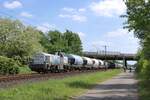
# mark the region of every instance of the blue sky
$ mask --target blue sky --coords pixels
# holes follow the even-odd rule
[[[63,32],[67,29],[68,29],[79,34],[82,40],[84,50],[89,51],[103,50],[104,49],[103,45],[107,45],[108,46],[108,50],[126,52],[130,53],[134,53],[137,51],[138,47],[138,40],[134,37],[132,33],[128,33],[128,31],[127,30],[122,28],[123,27],[123,23],[125,19],[118,17],[123,14],[124,14],[126,10],[126,6],[124,4],[122,0],[58,0],[6,0],[0,0],[0,16],[9,16],[16,19],[20,19],[22,21],[26,24],[29,24],[37,27],[37,29],[41,30],[46,33],[49,29],[53,30],[55,29],[59,30]]]

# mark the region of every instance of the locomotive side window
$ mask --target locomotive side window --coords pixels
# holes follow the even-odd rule
[[[50,62],[50,57],[48,56],[45,57],[45,62],[48,63]]]
[[[35,64],[42,64],[44,61],[44,56],[40,55],[36,55],[36,57],[35,55],[33,59],[34,63]]]

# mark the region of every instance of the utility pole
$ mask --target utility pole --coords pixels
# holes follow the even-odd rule
[[[105,70],[107,70],[106,60],[108,59],[106,58],[107,52],[107,47],[108,46],[104,45],[105,55],[105,59],[104,63],[105,67]]]
[[[107,63],[106,65],[107,57],[107,47],[109,46],[106,45],[101,46],[104,47],[104,62],[105,70],[107,70]],[[97,51],[97,56],[98,54],[98,49],[94,44],[93,47],[95,47]]]
[[[91,45],[96,49],[97,56],[98,54],[98,49],[95,45]]]

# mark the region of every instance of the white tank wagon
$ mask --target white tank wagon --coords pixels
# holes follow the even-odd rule
[[[70,66],[71,66],[71,69],[81,69],[83,66],[83,61],[82,57],[81,57],[77,55],[71,54],[67,54],[66,56],[68,57],[68,61]]]
[[[91,69],[93,65],[93,62],[91,58],[86,57],[82,57],[83,59],[83,67],[87,69]]]
[[[37,53],[37,54],[33,56],[32,61],[30,64],[30,67],[32,71],[42,72],[51,71],[56,71],[63,70],[63,66],[65,61],[67,64],[67,58],[59,57],[61,56],[51,54],[43,53]]]
[[[99,60],[95,59],[92,59],[93,63],[93,68],[96,69],[99,67]]]
[[[99,68],[104,68],[105,66],[104,65],[104,61],[100,60],[98,60],[99,62]]]
[[[116,68],[123,68],[123,64],[121,64],[115,63]]]

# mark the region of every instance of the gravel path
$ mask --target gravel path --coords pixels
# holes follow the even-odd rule
[[[74,100],[138,100],[137,85],[137,80],[135,80],[134,75],[133,73],[125,72],[127,73],[122,73],[115,77],[109,80],[99,84],[94,88],[88,91],[84,94],[79,97],[78,97]]]

